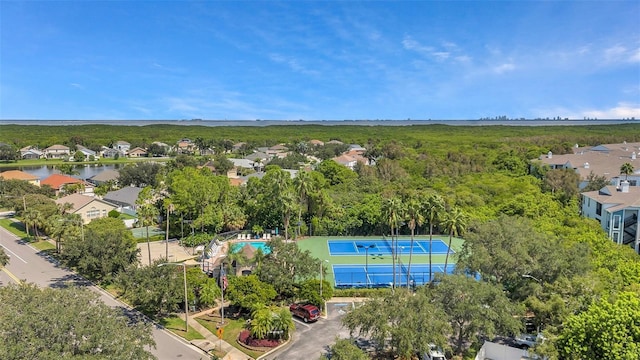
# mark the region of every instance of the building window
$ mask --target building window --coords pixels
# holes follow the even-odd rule
[[[620,230],[622,226],[622,220],[621,216],[617,215],[616,214],[613,218],[612,223],[613,221],[612,228],[614,230]]]
[[[602,212],[602,204],[600,203],[596,203],[596,215],[600,216]]]
[[[98,218],[100,215],[100,211],[99,209],[91,208],[91,209],[87,211],[87,218],[89,219]]]

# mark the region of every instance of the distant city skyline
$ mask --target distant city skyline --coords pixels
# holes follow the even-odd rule
[[[227,120],[443,120],[497,118],[640,119],[640,1],[247,1],[190,2],[186,1],[38,1],[16,2],[1,1],[0,8],[0,119],[79,120],[180,120],[184,119]]]

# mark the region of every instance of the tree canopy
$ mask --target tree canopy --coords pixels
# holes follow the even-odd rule
[[[141,321],[131,321],[122,311],[108,307],[100,301],[98,295],[86,289],[74,288],[53,289],[49,288],[40,288],[30,284],[0,287],[0,359],[119,359],[123,360],[136,359],[152,359],[156,358],[146,348],[155,346],[150,326]]]
[[[63,255],[63,261],[69,266],[74,268],[80,273],[90,279],[99,281],[111,278],[138,261],[138,250],[132,234],[125,226],[121,220],[107,217],[94,220],[84,227],[84,238],[71,238],[66,242]]]

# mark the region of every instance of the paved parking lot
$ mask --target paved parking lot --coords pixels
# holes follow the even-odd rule
[[[291,343],[287,346],[263,358],[269,360],[304,359],[317,359],[323,354],[327,353],[330,346],[335,343],[336,337],[341,338],[349,338],[349,331],[341,325],[341,319],[348,311],[354,307],[353,299],[335,299],[327,303],[327,318],[321,318],[317,322],[306,324],[294,317],[296,328]]]

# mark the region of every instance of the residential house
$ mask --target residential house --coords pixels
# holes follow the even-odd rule
[[[91,157],[96,158],[96,152],[81,145],[76,145],[76,149],[84,154],[87,159],[88,159]]]
[[[138,198],[139,194],[143,189],[139,187],[135,187],[130,186],[117,190],[108,192],[102,199],[117,206],[124,209],[136,210],[137,207],[136,202]]]
[[[62,145],[57,144],[49,147],[43,150],[43,153],[46,158],[53,159],[60,159],[65,158],[70,156],[70,151],[69,147]]]
[[[269,151],[273,153],[287,152],[288,150],[288,148],[283,144],[278,144],[268,148]]]
[[[245,157],[245,159],[249,160],[253,162],[254,162],[254,170],[257,171],[262,171],[264,168],[265,164],[267,164],[272,157],[266,153],[258,151],[251,154]]]
[[[254,170],[255,172],[256,168],[256,164],[255,162],[245,158],[244,159],[230,158],[229,160],[233,163],[236,170],[235,172],[237,173],[237,169],[240,168]]]
[[[147,152],[145,149],[138,147],[136,147],[128,151],[128,156],[131,157],[145,157],[147,156]]]
[[[309,141],[309,144],[316,147],[320,146],[324,146],[324,142],[320,140],[314,139],[313,139]]]
[[[237,178],[238,176],[238,166],[235,165],[236,161],[241,159],[227,159],[230,160],[233,164],[234,162],[234,166],[230,169],[224,175],[229,178]],[[215,166],[215,162],[212,160],[208,160],[204,165],[200,166],[198,166],[199,170],[201,168],[206,168],[215,174],[218,174],[218,172]]]
[[[331,140],[325,143],[325,144],[329,145],[330,144],[340,145],[344,144],[344,143],[338,140]]]
[[[245,142],[240,142],[233,144],[232,149],[233,152],[236,152],[242,148],[242,147],[247,145],[247,143]]]
[[[346,152],[339,156],[332,159],[334,161],[349,168],[349,169],[354,170],[357,163],[359,162],[365,165],[369,165],[368,159],[362,156],[358,150],[352,150]]]
[[[353,152],[363,154],[366,152],[366,148],[363,147],[358,144],[350,144],[347,151],[349,152]]]
[[[176,152],[180,154],[192,154],[195,152],[196,148],[195,144],[189,139],[188,138],[184,138],[180,140],[179,140],[176,145]]]
[[[116,206],[107,202],[94,197],[75,193],[59,198],[55,200],[56,204],[62,205],[67,204],[71,204],[71,213],[80,215],[84,224],[86,224],[95,219],[100,218],[107,217],[109,212],[116,209]]]
[[[40,186],[40,180],[37,176],[18,170],[9,170],[7,171],[0,172],[0,178],[7,180],[17,180],[26,181],[36,186]]]
[[[613,185],[619,185],[622,180],[628,180],[630,186],[640,186],[640,160],[637,159],[640,154],[640,143],[624,143],[615,144],[606,144],[590,147],[580,147],[577,145],[573,147],[573,153],[559,155],[549,152],[532,161],[548,166],[551,169],[574,169],[580,176],[580,182],[579,186],[582,190],[587,184],[591,173],[598,176],[604,176]],[[628,175],[620,175],[620,169],[624,163],[631,163],[635,170],[634,174]]]
[[[44,153],[35,147],[31,146],[28,146],[21,149],[20,150],[21,158],[24,159],[39,159],[44,157]]]
[[[49,186],[55,191],[55,195],[57,196],[65,193],[65,187],[68,185],[79,185],[78,192],[86,195],[93,196],[94,186],[79,179],[64,175],[60,174],[54,174],[40,181],[41,186]]]
[[[125,154],[119,150],[111,148],[105,147],[103,146],[100,151],[101,157],[106,158],[112,158],[121,157],[125,156]]]
[[[88,181],[97,186],[105,184],[110,182],[116,185],[119,177],[119,171],[112,169],[107,169],[87,179]]]
[[[622,181],[619,186],[609,185],[597,191],[586,192],[582,193],[581,211],[583,216],[594,219],[598,221],[611,240],[618,244],[630,246],[640,255],[640,186],[630,186],[628,182]]]
[[[112,148],[119,151],[124,154],[126,154],[129,150],[131,146],[131,144],[125,141],[117,141],[113,144]]]

